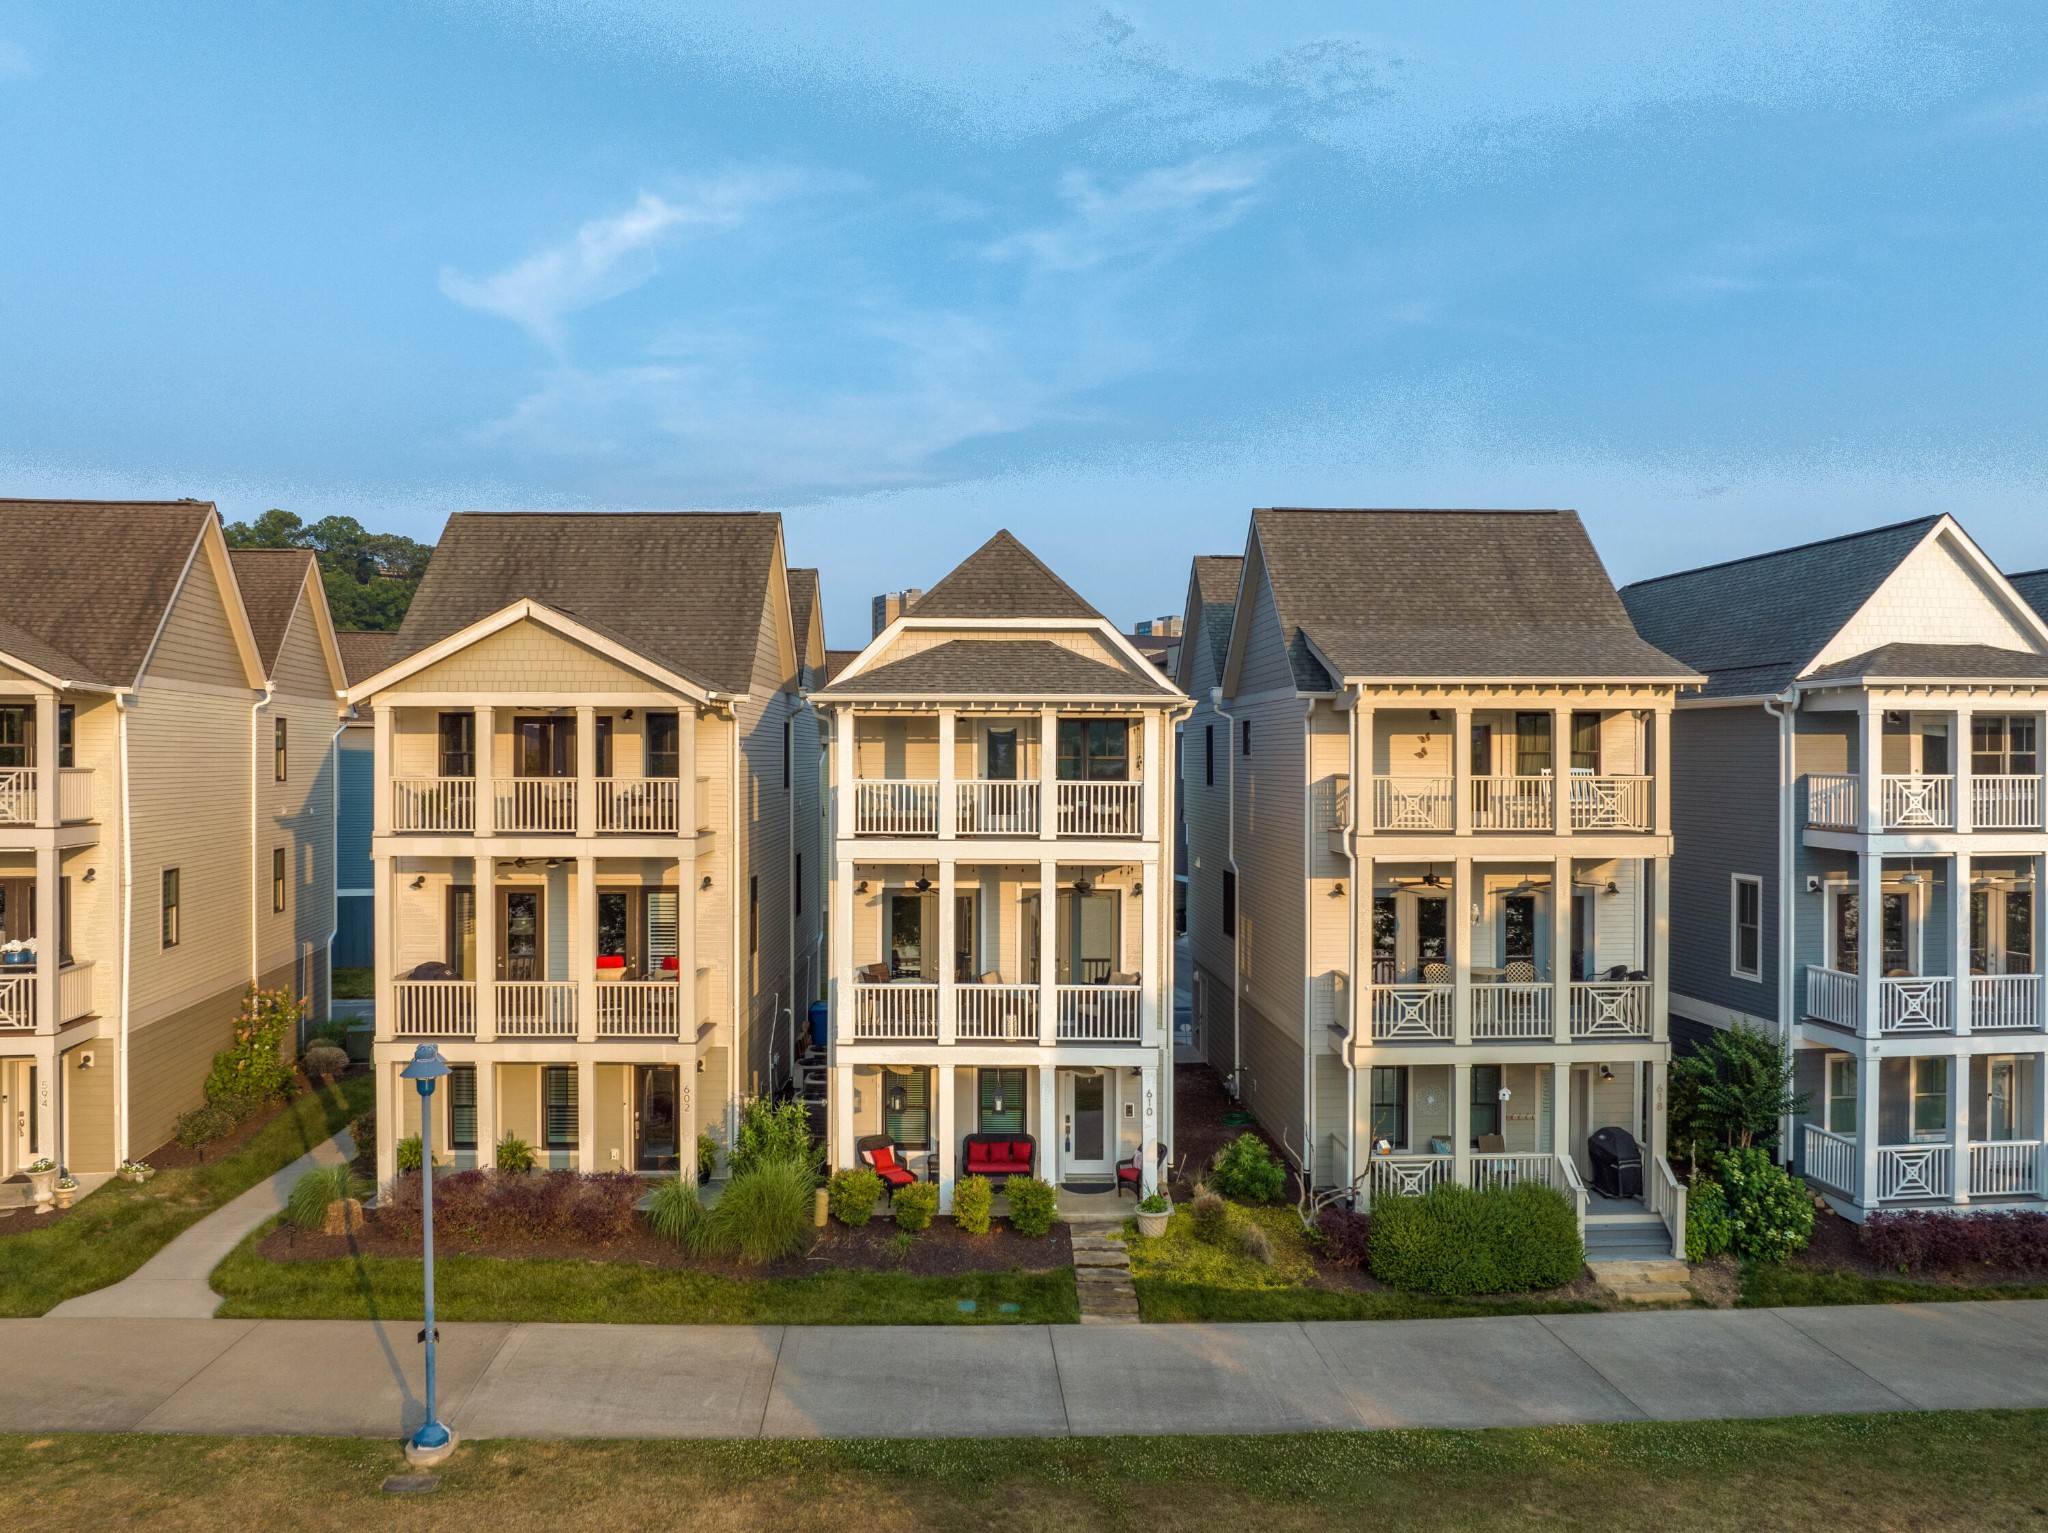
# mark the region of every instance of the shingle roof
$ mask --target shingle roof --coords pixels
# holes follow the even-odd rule
[[[1997,680],[2048,679],[2048,656],[1976,644],[1955,645],[1895,643],[1815,669],[1805,680],[1814,681],[1868,678],[1889,681]]]
[[[1220,677],[1226,661],[1243,563],[1243,555],[1198,556],[1193,560],[1192,579],[1196,599],[1200,605],[1199,617],[1210,654],[1215,675]],[[1191,620],[1198,614],[1189,614]]]
[[[760,624],[781,529],[775,513],[458,513],[449,519],[389,657],[393,664],[523,599],[532,599],[711,689],[736,694],[750,690]]]
[[[265,671],[272,671],[303,587],[306,571],[315,556],[307,549],[246,549],[230,549],[230,559]]]
[[[1620,595],[1642,636],[1710,675],[1705,696],[1742,696],[1783,692],[1940,520],[1931,516],[1639,582],[1624,588]]]
[[[346,679],[352,685],[361,682],[385,667],[390,661],[398,636],[396,631],[337,630],[336,637]]]
[[[827,649],[825,653],[825,678],[828,680],[839,675],[856,660],[862,651],[857,649]]]
[[[793,635],[800,659],[805,658],[803,652],[812,618],[817,609],[820,587],[818,571],[814,568],[792,568],[786,571],[790,600]]]
[[[1299,688],[1320,691],[1334,684],[1315,656],[1323,654],[1344,677],[1697,680],[1689,669],[1643,640],[1633,626],[1574,511],[1324,510],[1273,508],[1254,512],[1256,534]]]
[[[833,684],[831,691],[849,695],[881,695],[923,698],[983,696],[1066,697],[1103,695],[1160,697],[1158,683],[1044,640],[958,639],[939,644]]]
[[[1000,531],[917,600],[909,615],[915,618],[982,619],[1035,618],[1068,619],[1097,619],[1101,615],[1006,529]]]
[[[2037,613],[2048,619],[2048,568],[2011,574],[2007,577],[2009,582]]]
[[[203,528],[217,515],[212,503],[188,500],[161,502],[56,501],[16,499],[0,501],[0,620],[0,648],[65,680],[126,687],[135,683]]]

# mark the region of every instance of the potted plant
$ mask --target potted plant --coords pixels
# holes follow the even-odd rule
[[[72,1206],[79,1189],[79,1183],[72,1176],[66,1175],[58,1178],[54,1184],[53,1193],[56,1209],[67,1210]]]
[[[30,1184],[32,1201],[37,1205],[39,1211],[48,1211],[54,1195],[54,1188],[58,1174],[56,1163],[50,1157],[43,1157],[30,1164],[25,1173]]]
[[[35,960],[35,944],[33,939],[15,939],[0,946],[0,961],[10,965],[32,965]]]
[[[1137,1204],[1137,1222],[1140,1234],[1147,1238],[1158,1238],[1166,1234],[1172,1210],[1171,1201],[1163,1190],[1152,1193]]]
[[[123,1180],[139,1184],[147,1181],[156,1174],[154,1168],[141,1161],[127,1161],[119,1169],[118,1174]]]

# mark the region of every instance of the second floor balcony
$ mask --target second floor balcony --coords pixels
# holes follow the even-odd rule
[[[1494,833],[1548,833],[1558,828],[1560,795],[1567,807],[1569,828],[1585,832],[1614,831],[1645,832],[1654,829],[1654,783],[1650,776],[1574,773],[1561,781],[1549,774],[1470,777],[1463,784],[1464,830]],[[1371,785],[1371,829],[1376,832],[1454,834],[1459,828],[1460,787],[1456,777],[1412,775],[1375,776]],[[1349,779],[1339,779],[1338,804],[1349,806]]]
[[[36,767],[0,767],[0,825],[36,825],[41,819],[41,772]],[[98,818],[95,799],[95,772],[90,768],[59,768],[56,808],[58,822],[66,824],[90,822]]]
[[[1047,828],[1044,783],[991,778],[953,782],[949,834],[960,837],[1041,837]],[[889,779],[857,779],[854,793],[853,832],[860,837],[935,838],[947,833],[946,786],[938,780]],[[1138,838],[1144,833],[1143,783],[1132,781],[1054,781],[1050,829],[1062,837]]]
[[[1806,779],[1807,801],[1806,823],[1810,828],[1854,832],[1865,829],[1865,797],[1874,793],[1870,828],[1880,832],[1923,830],[1949,831],[1958,830],[1959,778],[1951,773],[1884,773],[1871,782],[1856,774],[1809,774]],[[2044,826],[2043,776],[2033,773],[1994,773],[1967,777],[1968,825],[1975,830],[2040,830]]]
[[[390,825],[394,834],[580,834],[587,814],[591,830],[598,835],[678,835],[709,820],[703,784],[695,784],[686,815],[684,785],[678,777],[596,777],[589,781],[586,813],[584,784],[574,775],[478,778],[451,776],[393,778],[390,783]]]

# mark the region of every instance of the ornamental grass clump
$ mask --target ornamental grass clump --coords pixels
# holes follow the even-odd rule
[[[849,1227],[862,1227],[870,1223],[883,1192],[883,1183],[879,1175],[867,1167],[850,1167],[836,1172],[828,1181],[828,1203],[831,1216]]]
[[[1420,1197],[1391,1196],[1374,1200],[1371,1235],[1371,1265],[1374,1276],[1394,1287],[1448,1297],[1558,1288],[1576,1279],[1585,1256],[1572,1204],[1561,1194],[1539,1183],[1523,1182],[1510,1187],[1475,1190],[1443,1183]]]
[[[1779,1262],[1809,1243],[1814,1214],[1811,1197],[1804,1185],[1774,1163],[1769,1153],[1758,1148],[1728,1150],[1716,1158],[1715,1170],[1726,1197],[1731,1250],[1748,1261]]]
[[[1005,1183],[1004,1192],[1012,1227],[1018,1234],[1034,1238],[1047,1235],[1055,1221],[1057,1206],[1057,1191],[1052,1185],[1038,1178],[1012,1175]]]
[[[1190,1210],[1193,1232],[1196,1238],[1207,1244],[1223,1247],[1231,1243],[1238,1218],[1231,1206],[1223,1197],[1214,1192],[1204,1192],[1194,1200]]]
[[[993,1190],[987,1178],[979,1175],[968,1175],[958,1179],[955,1186],[953,1205],[953,1219],[957,1228],[970,1235],[983,1235],[989,1232],[993,1202]]]
[[[678,1176],[665,1179],[657,1185],[651,1197],[645,1218],[653,1234],[687,1249],[694,1248],[706,1216],[695,1180]]]
[[[700,1249],[761,1264],[806,1251],[814,1237],[813,1213],[816,1179],[808,1163],[784,1160],[768,1162],[734,1174],[705,1218]]]
[[[358,1215],[360,1200],[367,1194],[368,1186],[357,1178],[347,1165],[316,1167],[302,1174],[296,1181],[289,1196],[285,1213],[286,1220],[301,1231],[320,1231],[327,1227],[329,1211],[334,1204],[356,1204]],[[346,1214],[344,1224],[355,1214]]]
[[[1286,1183],[1286,1169],[1258,1135],[1248,1132],[1241,1135],[1218,1154],[1207,1185],[1214,1191],[1248,1204],[1260,1205],[1274,1202],[1283,1194]]]

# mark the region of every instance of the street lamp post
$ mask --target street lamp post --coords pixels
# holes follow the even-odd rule
[[[401,1078],[414,1082],[421,1101],[421,1153],[424,1293],[424,1325],[420,1336],[425,1348],[424,1387],[425,1419],[405,1446],[408,1461],[423,1467],[438,1464],[452,1454],[458,1442],[454,1433],[438,1420],[436,1405],[436,1351],[432,1153],[431,1103],[436,1082],[449,1074],[451,1069],[432,1042],[419,1044],[413,1060],[401,1071]]]

